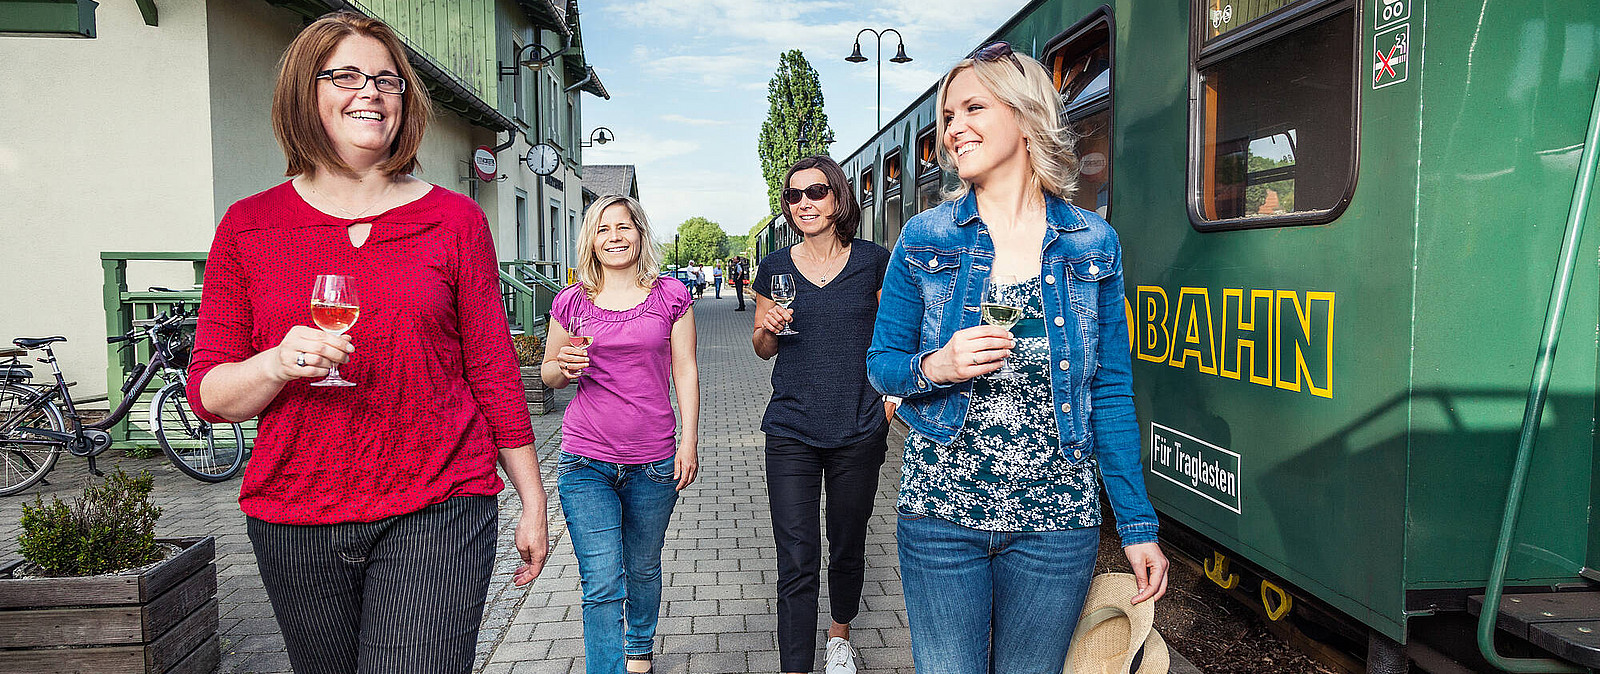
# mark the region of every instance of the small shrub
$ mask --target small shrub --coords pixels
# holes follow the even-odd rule
[[[535,367],[540,365],[542,361],[542,339],[537,335],[524,334],[511,337],[519,365],[523,367]]]
[[[161,551],[154,541],[154,527],[162,511],[148,499],[153,487],[153,478],[143,471],[135,478],[119,469],[101,482],[87,484],[78,500],[71,507],[56,497],[47,505],[37,496],[33,505],[24,504],[21,522],[20,551],[25,560],[36,566],[41,573],[58,576],[94,575],[143,566],[159,559]]]
[[[162,453],[159,447],[149,446],[130,446],[123,450],[125,455],[131,458],[138,459],[150,459],[161,455]]]

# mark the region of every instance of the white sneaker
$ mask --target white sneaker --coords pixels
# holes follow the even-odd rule
[[[856,674],[858,654],[848,640],[838,637],[832,637],[827,641],[825,674]]]

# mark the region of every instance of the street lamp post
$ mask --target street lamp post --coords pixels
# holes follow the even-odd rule
[[[860,36],[864,33],[872,33],[876,39],[877,91],[877,128],[882,128],[881,115],[881,68],[882,60],[881,56],[882,36],[887,33],[894,33],[897,39],[898,46],[896,55],[889,60],[894,63],[905,63],[913,60],[905,52],[903,37],[898,31],[892,28],[877,30],[870,28],[864,28],[857,34],[852,54],[844,59],[849,62],[856,63],[866,62],[867,58],[861,53]]]
[[[681,267],[681,260],[679,254],[679,240],[682,236],[675,233],[674,240],[674,268]]]

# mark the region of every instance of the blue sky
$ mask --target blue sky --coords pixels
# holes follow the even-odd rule
[[[613,98],[585,97],[583,113],[585,132],[602,125],[616,132],[615,142],[585,149],[584,163],[636,164],[642,201],[659,238],[668,239],[681,221],[698,214],[719,223],[731,234],[744,234],[768,211],[756,148],[756,137],[767,113],[766,88],[782,51],[800,48],[820,76],[829,120],[838,141],[831,148],[836,159],[855,151],[875,129],[875,62],[851,63],[844,61],[860,28],[895,28],[903,34],[911,63],[889,63],[896,44],[892,33],[883,41],[883,114],[887,120],[936,82],[941,74],[1025,5],[1027,0],[889,0],[858,2],[827,0],[585,0],[580,3],[585,54]],[[875,59],[872,35],[863,35],[863,53]]]

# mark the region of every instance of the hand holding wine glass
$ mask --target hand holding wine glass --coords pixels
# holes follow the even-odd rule
[[[796,289],[793,274],[775,274],[772,279],[772,298],[775,303],[787,310],[795,299]],[[786,323],[782,331],[774,334],[778,335],[795,335],[800,334]]]
[[[316,277],[311,300],[312,321],[325,332],[334,335],[342,335],[356,323],[360,312],[360,302],[352,277],[339,275],[320,275]],[[330,363],[330,371],[325,379],[311,383],[311,386],[336,387],[349,387],[357,385],[339,376],[338,363]]]
[[[575,316],[568,320],[569,343],[571,347],[580,351],[577,355],[581,356],[586,360],[583,364],[577,367],[573,378],[583,377],[588,366],[587,355],[587,350],[595,338],[590,331],[591,327],[585,316]]]
[[[1016,277],[1007,275],[993,275],[986,284],[981,301],[981,312],[983,323],[1009,330],[1021,319],[1025,302],[1022,298],[1018,288]],[[1002,367],[994,374],[997,379],[1013,379],[1021,376],[1013,367],[1008,357]]]

